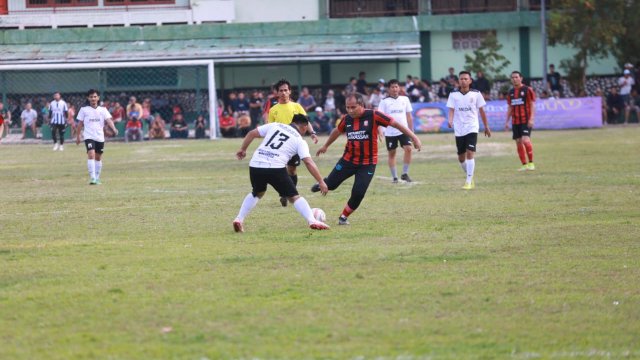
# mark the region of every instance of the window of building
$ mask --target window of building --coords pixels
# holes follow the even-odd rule
[[[452,38],[453,48],[456,50],[474,50],[479,48],[481,43],[489,34],[496,35],[495,31],[484,31],[456,31],[452,32]]]
[[[26,4],[28,8],[38,8],[61,7],[75,7],[98,6],[98,0],[27,0]]]
[[[331,18],[373,17],[394,16],[409,16],[418,15],[419,11],[419,0],[329,0],[329,10]]]
[[[140,5],[144,5],[165,4],[175,4],[175,0],[104,0],[105,6],[121,6]]]

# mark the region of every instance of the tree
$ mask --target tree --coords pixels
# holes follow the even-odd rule
[[[626,7],[622,21],[624,32],[617,40],[617,46],[613,52],[617,59],[617,61],[621,69],[625,63],[639,64],[640,60],[640,37],[637,32],[640,27],[640,1],[629,0]]]
[[[585,88],[586,78],[586,70],[589,58],[604,58],[616,51],[618,39],[626,32],[622,20],[629,5],[629,0],[554,0],[554,9],[550,11],[548,23],[548,39],[550,45],[560,44],[574,47],[577,51],[573,58],[563,60],[561,66],[570,76],[568,80],[573,91],[577,92]]]
[[[498,53],[502,49],[503,45],[498,42],[497,38],[493,32],[490,32],[481,43],[478,49],[473,51],[473,56],[466,54],[465,57],[465,69],[471,72],[475,72],[482,71],[489,80],[505,78],[501,73],[502,70],[507,67],[510,63],[505,56]]]

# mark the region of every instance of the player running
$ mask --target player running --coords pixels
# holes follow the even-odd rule
[[[359,94],[352,94],[347,97],[346,102],[347,115],[343,116],[339,124],[331,133],[326,142],[317,152],[317,156],[326,152],[328,148],[342,133],[346,133],[347,141],[343,155],[325,181],[329,190],[334,190],[343,182],[352,176],[356,176],[352,189],[351,195],[339,218],[338,225],[349,225],[348,217],[358,208],[364,197],[375,172],[378,156],[378,126],[392,126],[411,139],[415,148],[420,151],[422,145],[418,137],[409,129],[383,113],[378,111],[365,109],[364,98]],[[314,185],[311,190],[315,192],[322,190],[321,183]]]
[[[284,168],[293,156],[299,156],[311,174],[319,183],[319,190],[324,196],[328,192],[328,188],[310,154],[308,145],[302,137],[311,127],[307,117],[301,114],[295,114],[290,125],[279,123],[272,123],[261,126],[249,132],[244,139],[240,149],[235,155],[240,161],[245,157],[247,148],[255,138],[265,138],[255,151],[250,161],[250,178],[252,186],[252,192],[246,195],[239,212],[233,223],[234,231],[239,232],[244,232],[244,219],[256,205],[266,192],[269,183],[278,193],[289,201],[308,223],[311,229],[318,230],[329,229],[329,226],[314,219],[312,211],[306,199],[300,196],[293,181]]]
[[[505,130],[509,130],[509,120],[512,119],[512,125],[513,139],[516,141],[517,151],[522,164],[518,171],[535,170],[535,166],[533,160],[533,149],[530,137],[534,125],[535,103],[535,93],[532,88],[527,86],[522,83],[523,77],[519,71],[513,71],[511,74],[511,80],[513,87],[509,92],[507,96],[508,110],[505,126]]]
[[[100,97],[97,90],[92,89],[87,92],[87,97],[89,105],[81,108],[77,116],[78,122],[76,144],[81,143],[80,134],[83,133],[88,159],[87,163],[90,179],[90,185],[97,185],[101,184],[100,178],[102,167],[102,163],[101,159],[103,153],[105,140],[104,135],[104,130],[105,122],[116,136],[118,132],[112,120],[112,116],[106,108],[98,105]]]

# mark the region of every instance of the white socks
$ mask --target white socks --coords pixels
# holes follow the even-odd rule
[[[305,198],[301,197],[299,197],[293,204],[295,208],[307,221],[310,224],[316,221],[314,217],[311,209],[308,203]]]
[[[409,166],[409,164],[403,164],[403,174],[408,174]]]
[[[245,218],[257,204],[259,200],[259,198],[258,197],[254,197],[252,193],[249,193],[245,198],[241,206],[237,219],[243,222]]]
[[[390,168],[391,173],[392,177],[392,178],[396,179],[398,178],[397,173],[397,168],[395,167],[394,167]]]
[[[461,162],[459,163],[461,167],[463,172],[466,174],[467,173],[467,169],[466,160],[465,162]]]
[[[474,174],[475,166],[475,159],[467,159],[466,161],[466,165],[467,183],[470,183],[472,180]]]
[[[96,171],[95,160],[91,159],[87,159],[87,164],[89,175],[91,179],[95,179],[96,177]]]
[[[97,179],[101,178],[100,177],[102,166],[102,161],[99,161],[95,160],[95,178]]]

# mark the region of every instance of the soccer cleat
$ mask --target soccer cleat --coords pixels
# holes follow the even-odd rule
[[[57,143],[55,143],[53,149],[53,151],[57,151],[59,148],[59,144]]]
[[[280,197],[280,202],[282,206],[282,207],[286,207],[287,206],[287,202],[288,202],[286,197]]]
[[[398,182],[398,178],[396,178],[394,177],[392,181],[392,183],[397,184]]]
[[[473,179],[472,178],[471,182],[465,182],[465,183],[462,188],[462,189],[466,190],[470,190],[475,188],[475,184]]]
[[[101,185],[102,184],[100,179],[95,179],[95,185]]]
[[[322,222],[317,221],[309,224],[309,226],[311,229],[318,230],[326,230],[330,229],[330,226]]]
[[[59,146],[59,151],[64,151],[64,146],[62,145]]]
[[[412,182],[412,181],[408,174],[407,175],[406,173],[401,175],[401,180],[405,181],[406,182]]]
[[[89,183],[89,185],[97,185],[97,180],[93,178],[92,178]]]
[[[235,232],[243,233],[244,231],[243,227],[243,223],[239,220],[237,219],[233,221],[233,227]]]
[[[524,171],[528,170],[528,165],[524,164],[517,170],[520,171]]]
[[[348,217],[345,217],[341,215],[339,218],[338,224],[341,225],[348,225],[350,224],[347,218]]]
[[[315,183],[317,184],[315,184],[311,187],[311,191],[314,192],[318,192],[320,191],[320,187],[319,184]]]
[[[536,170],[535,169],[535,166],[533,162],[529,162],[527,166],[527,170],[532,171]]]

